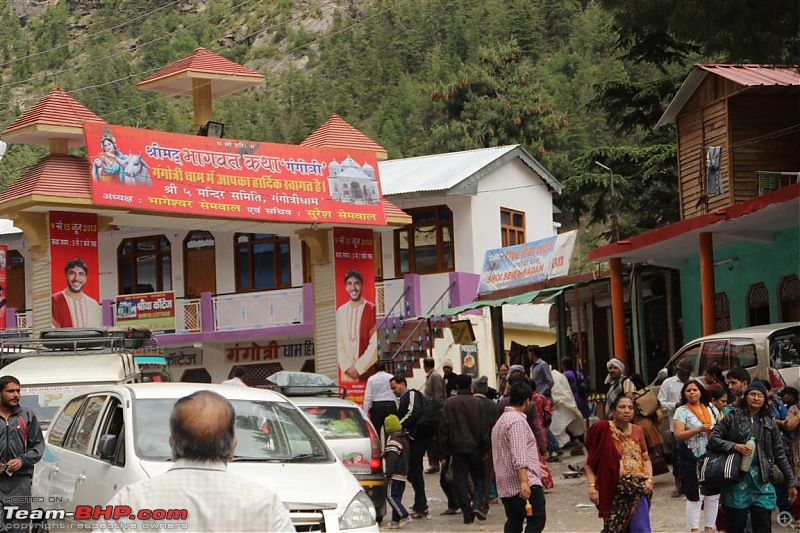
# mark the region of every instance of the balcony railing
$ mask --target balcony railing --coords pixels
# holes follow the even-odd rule
[[[197,333],[202,331],[201,299],[176,299],[176,333]]]
[[[215,323],[215,331],[223,331],[282,326],[303,323],[303,287],[284,290],[277,290],[264,292],[217,296],[213,298]]]
[[[376,282],[376,314],[378,318],[382,318],[386,316],[387,311],[391,309],[392,305],[403,295],[405,288],[403,279],[392,279],[381,282]],[[404,316],[405,309],[405,305],[396,306],[393,314],[400,316]]]

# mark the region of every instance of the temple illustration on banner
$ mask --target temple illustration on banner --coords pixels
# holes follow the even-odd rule
[[[349,156],[341,164],[334,160],[328,165],[329,173],[328,181],[332,199],[340,202],[361,205],[375,205],[380,203],[380,198],[375,170],[368,162],[361,166]]]

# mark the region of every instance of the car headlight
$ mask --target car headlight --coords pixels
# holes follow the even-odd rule
[[[360,490],[349,504],[339,521],[339,527],[343,530],[367,527],[376,524],[376,512],[373,503],[363,490]]]

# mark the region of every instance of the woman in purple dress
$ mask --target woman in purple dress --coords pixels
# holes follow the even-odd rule
[[[588,419],[590,415],[590,410],[586,396],[588,389],[587,385],[582,374],[574,369],[574,362],[572,358],[568,357],[561,358],[561,366],[563,375],[567,378],[578,408],[584,419]]]

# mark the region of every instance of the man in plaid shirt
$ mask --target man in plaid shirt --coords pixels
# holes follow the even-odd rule
[[[526,418],[526,411],[530,408],[531,388],[527,383],[516,383],[510,388],[510,404],[497,421],[492,431],[492,450],[497,489],[503,503],[507,519],[504,528],[504,533],[521,533],[526,519],[525,533],[541,533],[544,529],[546,521],[546,502],[540,477],[541,471],[538,447],[535,438]],[[526,512],[526,505],[530,505],[531,513]]]

